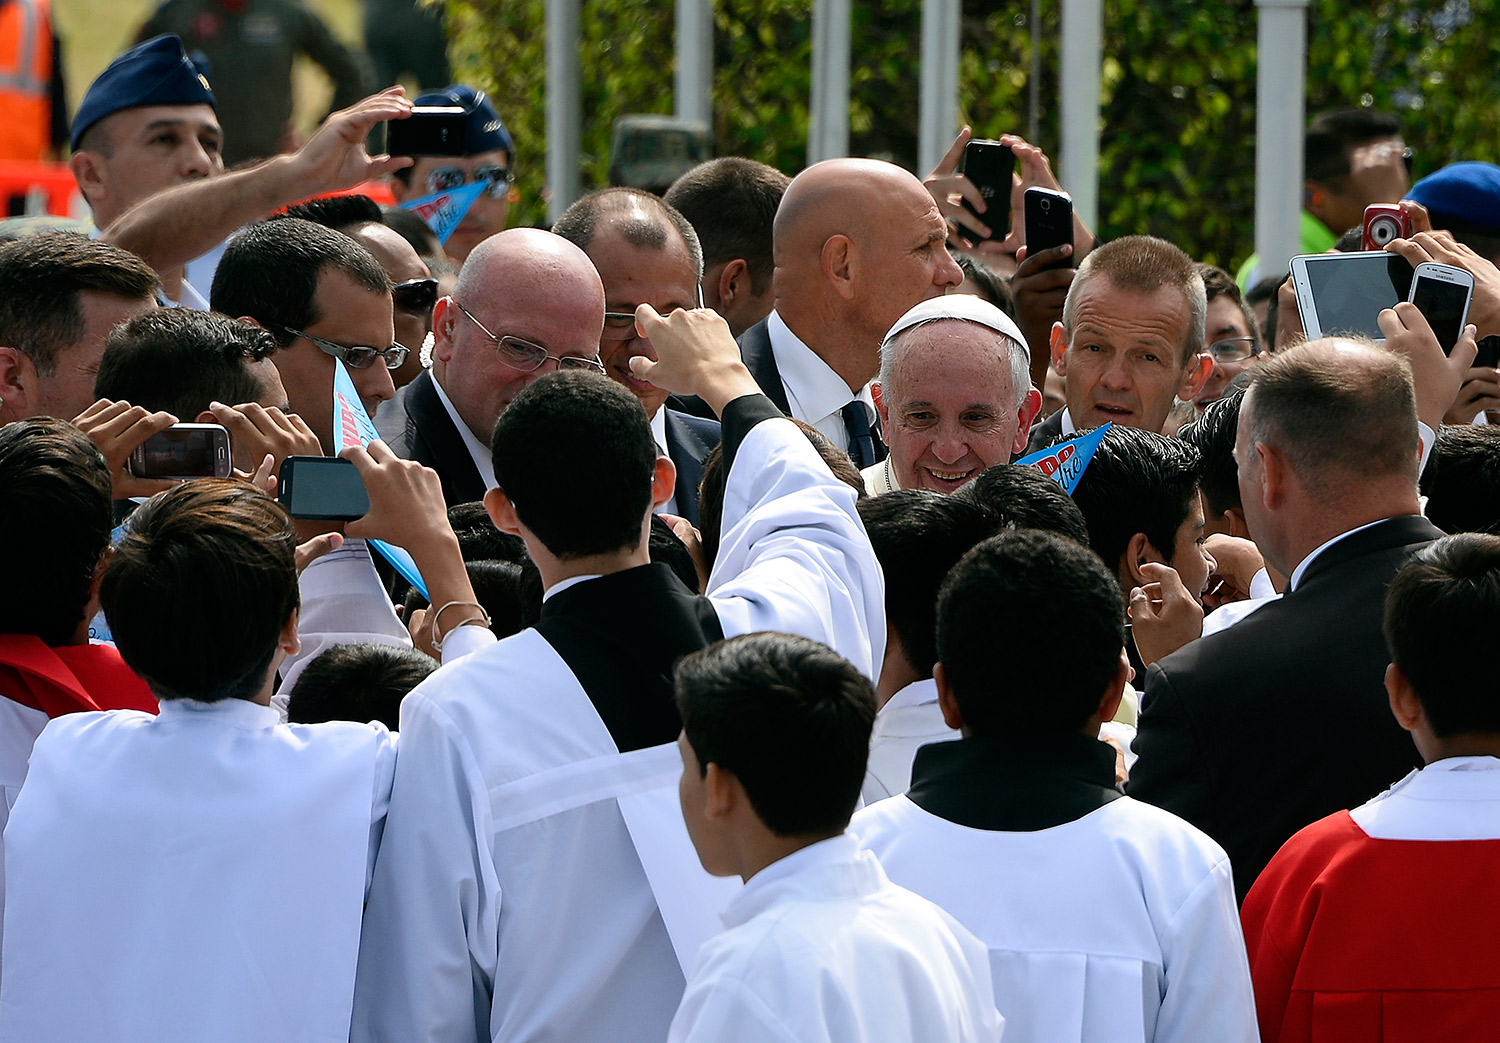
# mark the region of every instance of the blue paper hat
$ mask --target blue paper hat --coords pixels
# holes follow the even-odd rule
[[[1442,227],[1442,220],[1458,221],[1489,230],[1500,231],[1500,166],[1486,162],[1466,161],[1451,164],[1420,180],[1412,188],[1406,197],[1420,203],[1435,215],[1434,227]]]
[[[216,104],[207,79],[189,57],[177,35],[163,34],[136,46],[117,57],[91,85],[75,114],[70,145],[75,151],[84,133],[97,122],[119,111],[146,106],[208,104],[211,108]]]
[[[424,92],[414,100],[416,106],[453,106],[462,108],[466,111],[464,155],[473,155],[489,151],[505,151],[513,161],[515,157],[514,142],[508,130],[484,91],[465,85],[453,85],[446,88]]]

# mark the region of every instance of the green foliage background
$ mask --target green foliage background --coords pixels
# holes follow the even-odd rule
[[[1198,258],[1231,267],[1252,250],[1257,9],[1252,0],[1113,0],[1105,5],[1100,230],[1106,238],[1143,231],[1171,238]],[[1418,157],[1418,177],[1456,159],[1500,160],[1500,0],[1410,0],[1357,4],[1342,0],[1313,0],[1308,13],[1308,112],[1361,104],[1398,113]],[[715,136],[717,154],[749,156],[793,174],[804,165],[811,56],[811,0],[715,0]],[[458,74],[489,89],[518,140],[520,201],[513,222],[544,223],[545,25],[543,0],[447,0]],[[606,184],[611,125],[620,114],[672,112],[673,9],[663,0],[583,0],[584,178],[588,187]],[[851,96],[851,152],[915,166],[921,0],[860,0],[855,4]],[[960,117],[984,137],[1027,130],[1031,52],[1029,5],[964,0]],[[1056,159],[1060,0],[1042,0],[1039,144]]]

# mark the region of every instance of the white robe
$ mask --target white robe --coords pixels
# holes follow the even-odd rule
[[[668,1038],[673,1043],[961,1043],[1000,1040],[1003,1022],[995,1009],[985,946],[938,907],[889,881],[875,858],[847,834],[799,850],[753,875],[723,917],[727,930],[703,947]]]
[[[239,699],[220,703],[164,702],[159,717],[136,711],[70,714],[50,722],[35,744],[30,770],[5,832],[7,883],[3,973],[0,977],[0,1039],[10,1043],[161,1043],[173,1040],[258,1043],[326,1043],[347,1038],[362,905],[394,774],[394,739],[380,724],[278,725],[272,709]]]
[[[903,794],[859,811],[850,827],[879,858],[892,880],[939,904],[989,946],[996,1003],[1007,1022],[1007,1043],[1253,1043],[1257,1037],[1253,998],[1227,857],[1206,835],[1165,811],[1123,796],[1072,822],[1032,832],[1003,832],[966,827],[932,815]]]
[[[699,943],[717,932],[716,916],[733,891],[701,870],[676,802],[681,761],[672,743],[621,753],[577,678],[542,635],[530,629],[445,666],[410,693],[401,706],[402,751],[390,816],[365,922],[353,1033],[355,1041],[660,1040],[667,1031]],[[781,419],[762,421],[747,433],[732,464],[726,490],[724,539],[708,587],[712,608],[726,637],[771,628],[823,641],[876,677],[885,632],[882,576],[855,509],[855,492],[835,479],[796,426]],[[650,609],[621,604],[621,614]]]

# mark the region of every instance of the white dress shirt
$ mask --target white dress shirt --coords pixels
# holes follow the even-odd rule
[[[434,376],[432,382],[438,398],[460,435],[486,488],[491,489],[497,487],[493,466],[493,460],[490,446],[481,441],[470,429],[457,412],[439,381]]]
[[[869,385],[854,393],[838,374],[791,330],[774,309],[768,318],[767,328],[773,355],[788,401],[791,416],[813,426],[839,448],[848,450],[850,438],[842,413],[844,407],[857,398],[865,407],[870,424],[874,425],[876,414]]]

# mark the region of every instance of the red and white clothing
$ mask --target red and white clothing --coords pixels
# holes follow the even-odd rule
[[[1495,880],[1500,877],[1500,758],[1456,757],[1433,762],[1359,808],[1325,817],[1300,831],[1282,847],[1248,893],[1242,913],[1262,1038],[1265,1042],[1326,1040],[1344,1043],[1493,1038],[1500,1020],[1499,902],[1494,897]]]

